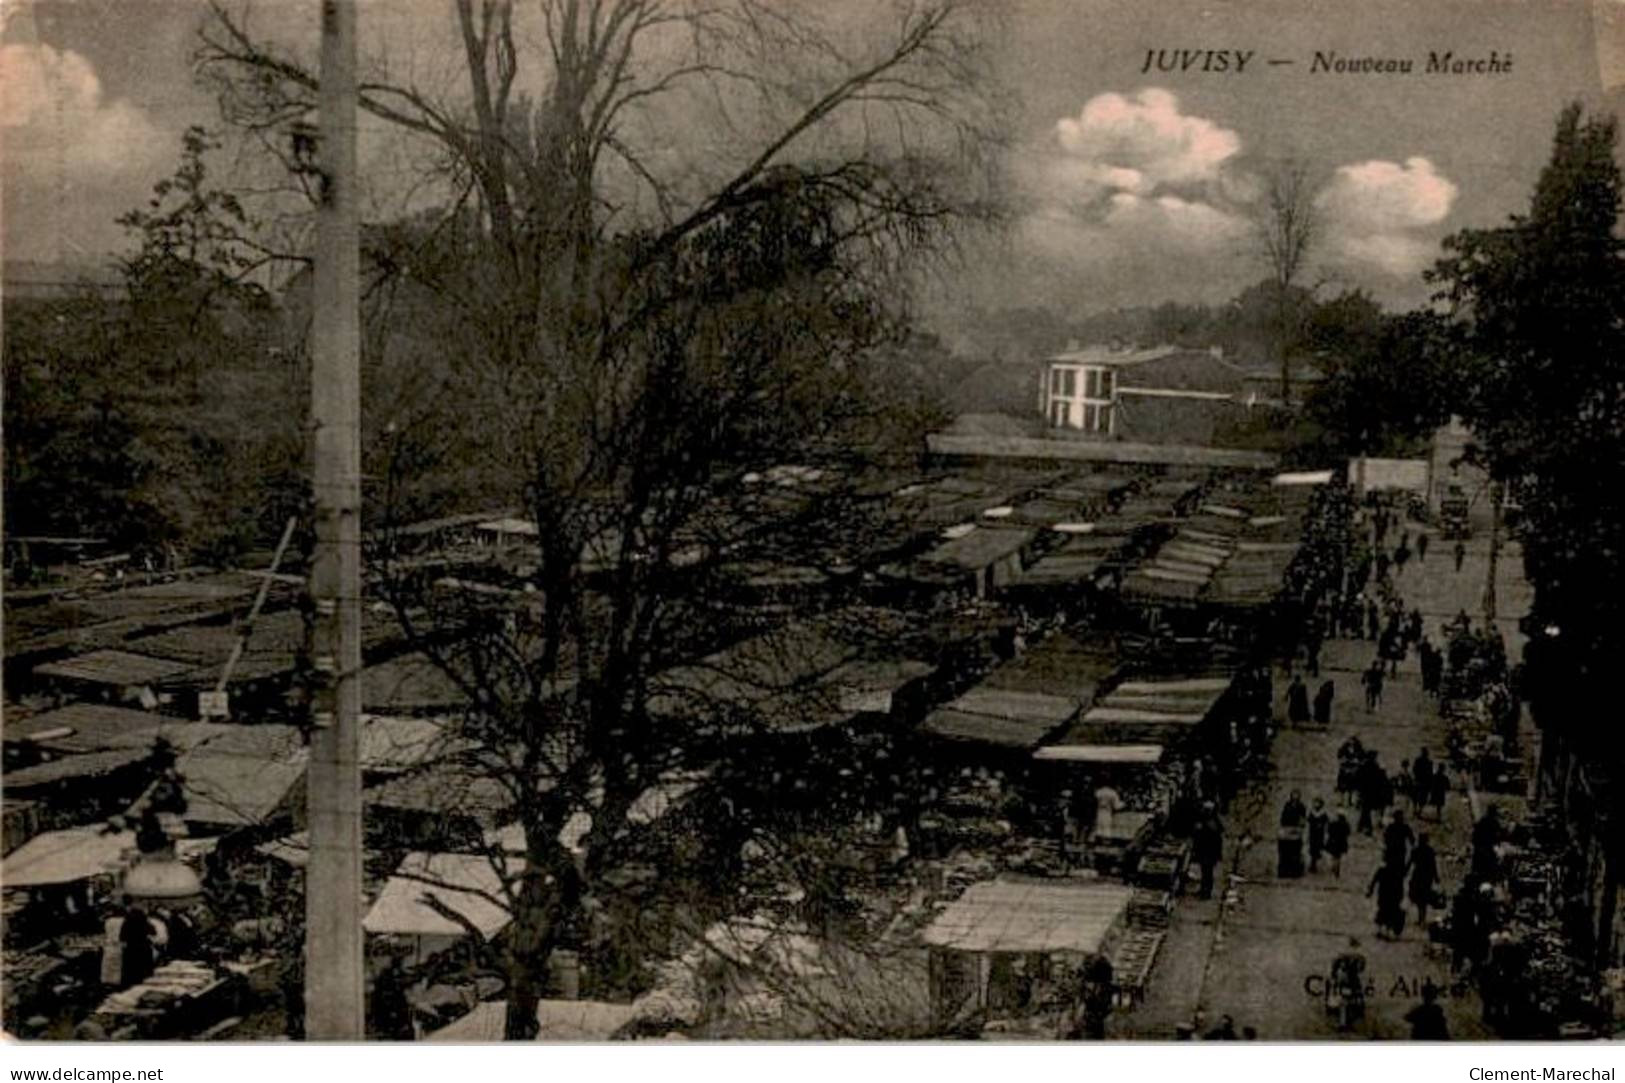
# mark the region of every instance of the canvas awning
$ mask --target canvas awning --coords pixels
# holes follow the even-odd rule
[[[933,712],[923,723],[923,728],[934,736],[959,740],[968,740],[1013,747],[1032,747],[1074,715],[1078,708],[1078,700],[1043,693],[979,687],[971,690],[948,705]]]
[[[113,649],[103,649],[55,662],[44,663],[34,668],[35,676],[114,686],[152,686],[180,677],[194,669],[193,664]]]
[[[1148,724],[1197,725],[1206,717],[1205,713],[1172,712],[1103,706],[1091,709],[1083,717],[1082,721],[1087,724]]]
[[[1097,744],[1056,744],[1039,748],[1034,753],[1034,759],[1042,761],[1116,765],[1154,765],[1162,759],[1164,747],[1158,744],[1111,745]]]
[[[4,857],[0,872],[0,885],[7,889],[35,888],[70,883],[118,871],[136,847],[134,831],[109,833],[97,825],[48,832],[34,837]]]
[[[502,902],[502,879],[492,857],[479,854],[432,853],[416,852],[407,855],[386,883],[362,922],[367,933],[386,935],[462,937],[468,933],[470,924],[486,940],[502,931],[513,920]],[[500,858],[509,874],[516,874],[524,868],[522,859]],[[440,911],[429,899],[466,919],[467,926]]]
[[[1099,954],[1123,920],[1133,889],[1116,883],[996,880],[973,884],[923,932],[923,941],[932,946],[976,953],[1041,953],[1062,952],[1088,955]]]

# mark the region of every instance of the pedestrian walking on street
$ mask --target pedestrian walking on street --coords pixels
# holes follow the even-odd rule
[[[1425,559],[1429,544],[1429,535],[1425,532],[1419,532],[1415,546],[1416,554],[1419,565],[1425,563]]]
[[[1402,811],[1395,810],[1383,836],[1384,864],[1398,865],[1403,871],[1409,863],[1411,846],[1416,842],[1416,834],[1406,821]]]
[[[1387,581],[1390,562],[1390,556],[1386,550],[1379,550],[1375,558],[1376,568],[1376,577],[1379,583]]]
[[[1454,569],[1457,574],[1461,572],[1467,550],[1464,540],[1458,540],[1453,547]]]
[[[1411,551],[1407,542],[1402,540],[1401,544],[1396,548],[1393,560],[1396,576],[1402,574],[1411,555]]]
[[[1329,822],[1326,829],[1325,851],[1330,861],[1333,877],[1340,878],[1342,859],[1349,849],[1351,830],[1351,826],[1345,813],[1339,812]]]
[[[1320,686],[1315,696],[1313,704],[1313,717],[1316,724],[1323,726],[1330,726],[1332,709],[1335,694],[1335,682],[1327,678]]]
[[[1338,771],[1336,789],[1341,796],[1344,807],[1351,804],[1359,789],[1360,773],[1365,757],[1364,749],[1357,735],[1351,734],[1338,749]]]
[[[1318,871],[1319,859],[1326,849],[1329,820],[1323,799],[1316,797],[1306,818],[1309,859],[1309,871],[1314,872]]]
[[[1419,608],[1414,606],[1409,614],[1405,637],[1407,643],[1414,645],[1420,643],[1424,636],[1424,618]]]
[[[1289,721],[1294,725],[1309,723],[1311,717],[1307,687],[1300,675],[1294,674],[1287,691],[1288,711]]]
[[[1368,886],[1367,897],[1376,896],[1377,908],[1374,918],[1379,939],[1398,939],[1402,936],[1407,917],[1404,905],[1405,881],[1405,866],[1384,862],[1377,868]]]
[[[1411,768],[1412,784],[1410,795],[1413,814],[1420,818],[1427,805],[1431,792],[1434,770],[1434,766],[1425,746],[1420,751]]]
[[[1362,684],[1365,690],[1367,713],[1372,713],[1381,703],[1385,675],[1382,666],[1380,655],[1365,672],[1362,677]]]
[[[1450,780],[1444,765],[1440,764],[1435,768],[1430,784],[1429,801],[1432,808],[1435,821],[1442,822],[1442,814],[1450,784]]]
[[[1381,633],[1380,612],[1375,600],[1367,599],[1365,612],[1367,633],[1365,638],[1374,641],[1378,640]]]
[[[1360,770],[1358,786],[1359,813],[1358,830],[1363,834],[1369,836],[1373,834],[1373,825],[1374,815],[1378,812],[1382,798],[1381,790],[1386,786],[1386,776],[1379,764],[1375,753],[1368,753],[1365,761]]]
[[[1277,878],[1295,878],[1303,875],[1303,838],[1307,809],[1303,802],[1299,791],[1293,790],[1283,808],[1279,821]]]
[[[1439,881],[1437,855],[1430,842],[1429,835],[1425,832],[1420,834],[1411,857],[1408,895],[1417,912],[1417,927],[1423,931],[1427,930],[1427,912],[1433,904]]]
[[[1438,1002],[1439,988],[1429,979],[1425,979],[1421,991],[1422,1003],[1405,1014],[1404,1019],[1411,1027],[1411,1041],[1450,1041],[1446,1015]]]
[[[1193,856],[1199,867],[1201,876],[1199,892],[1199,898],[1206,899],[1211,898],[1214,884],[1214,870],[1222,855],[1223,827],[1212,802],[1206,802],[1193,833]]]
[[[1473,827],[1471,839],[1472,843],[1471,871],[1474,878],[1484,881],[1493,880],[1497,874],[1499,861],[1497,850],[1502,838],[1502,830],[1497,807],[1492,804]]]

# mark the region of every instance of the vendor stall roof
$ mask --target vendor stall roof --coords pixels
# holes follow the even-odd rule
[[[1113,689],[1113,693],[1134,694],[1174,694],[1221,693],[1228,689],[1233,679],[1229,677],[1193,678],[1161,680],[1132,680],[1123,682]]]
[[[1086,724],[1100,724],[1105,723],[1191,725],[1199,724],[1206,717],[1205,713],[1193,713],[1154,711],[1127,708],[1102,706],[1091,709],[1081,719]]]
[[[607,1040],[637,1016],[633,1005],[599,1001],[541,1000],[537,1008],[538,1030],[534,1040],[542,1042],[597,1042]],[[469,1013],[440,1029],[426,1035],[425,1041],[470,1043],[499,1042],[505,1040],[506,1001],[478,1003]]]
[[[475,854],[433,853],[416,852],[407,855],[386,883],[363,920],[364,931],[372,934],[461,937],[468,933],[470,924],[486,940],[502,930],[513,920],[503,900],[503,876],[490,856]],[[502,874],[515,875],[523,869],[523,859],[494,859],[502,864]],[[467,926],[442,912],[442,908],[463,917]]]
[[[934,711],[923,724],[926,731],[940,737],[981,742],[1020,748],[1032,747],[1074,715],[1079,707],[1076,699],[1040,693],[980,687],[968,692],[947,706]]]
[[[117,871],[122,865],[125,855],[135,849],[134,831],[108,832],[101,826],[86,826],[44,833],[31,839],[4,857],[0,872],[0,885],[7,889],[35,888],[70,883]]]
[[[267,760],[256,756],[211,751],[207,747],[182,755],[175,766],[183,781],[183,791],[187,804],[183,819],[191,822],[222,826],[252,825],[265,821],[288,805],[295,787],[302,782],[305,770],[306,750],[302,748],[285,760]]]
[[[1334,474],[1333,470],[1321,470],[1323,471],[1289,472],[1278,474],[1272,479],[1271,484],[1275,486],[1287,487],[1298,486],[1315,486],[1327,484],[1332,481]]]
[[[76,703],[39,714],[20,722],[6,721],[3,733],[6,744],[25,743],[58,752],[80,753],[118,748],[150,748],[164,723],[175,724],[175,720],[148,712],[101,704]]]
[[[1114,929],[1122,922],[1133,890],[1116,883],[997,880],[973,884],[926,929],[922,937],[927,944],[959,951],[985,953],[1039,953],[1062,952],[1090,955],[1100,953]]]
[[[73,779],[88,779],[107,775],[142,762],[151,754],[150,748],[130,747],[69,755],[62,758],[7,772],[0,779],[0,785],[13,793],[41,786],[47,786]]]
[[[1110,765],[1154,765],[1161,761],[1164,750],[1163,745],[1153,744],[1116,745],[1088,744],[1062,744],[1046,745],[1034,751],[1034,760],[1046,761],[1084,763]]]
[[[954,567],[970,571],[979,571],[999,561],[1019,553],[1035,539],[1036,532],[1029,529],[1009,529],[986,527],[979,527],[964,536],[941,544],[924,555],[921,560],[927,563]]]
[[[125,686],[157,685],[183,676],[194,668],[193,664],[115,649],[102,649],[59,661],[41,664],[33,669],[36,676],[106,685]]]
[[[446,728],[442,723],[428,719],[367,715],[362,718],[359,739],[359,759],[364,770],[384,772],[406,770],[420,765],[443,746]]]

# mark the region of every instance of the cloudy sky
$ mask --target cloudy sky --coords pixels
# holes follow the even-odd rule
[[[1008,0],[999,67],[1019,97],[1006,165],[1018,212],[1007,235],[985,247],[944,293],[955,305],[1041,305],[1078,314],[1116,305],[1227,298],[1260,275],[1246,225],[1264,174],[1290,159],[1308,168],[1323,229],[1311,276],[1333,288],[1358,285],[1395,304],[1422,298],[1419,272],[1436,255],[1439,237],[1462,226],[1494,224],[1521,207],[1549,149],[1553,117],[1569,98],[1603,101],[1601,91],[1625,82],[1625,20],[1619,0],[1452,0],[1423,4],[1393,0],[1156,0]],[[0,43],[0,128],[6,257],[80,263],[97,260],[122,240],[113,218],[142,200],[151,184],[173,166],[179,135],[188,123],[214,121],[212,101],[192,84],[187,64],[200,0],[8,0]],[[1314,73],[1315,54],[1413,60],[1411,75]],[[1512,60],[1506,74],[1427,74],[1428,52]],[[449,16],[437,0],[367,5],[399,24],[407,11],[442,24]],[[260,18],[315,23],[314,2],[259,0]],[[1225,51],[1223,72],[1205,51]]]

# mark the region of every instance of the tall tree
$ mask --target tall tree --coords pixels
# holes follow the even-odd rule
[[[1518,485],[1523,491],[1525,568],[1535,592],[1533,624],[1550,632],[1532,639],[1526,655],[1534,711],[1553,738],[1546,745],[1573,749],[1617,777],[1625,762],[1625,744],[1618,726],[1592,724],[1593,705],[1612,695],[1611,679],[1625,644],[1618,618],[1619,599],[1625,596],[1625,337],[1625,251],[1616,232],[1624,187],[1614,153],[1618,135],[1613,117],[1589,117],[1574,103],[1558,119],[1551,157],[1538,179],[1528,211],[1495,230],[1466,230],[1445,240],[1446,254],[1431,274],[1443,300],[1455,305],[1464,414],[1480,443],[1482,456],[1496,482]],[[1625,795],[1615,787],[1603,929],[1611,924],[1613,895],[1620,882]]]
[[[958,2],[898,5],[855,26],[808,10],[739,0],[717,4],[662,0],[453,0],[463,94],[448,98],[379,77],[365,83],[360,108],[430,149],[449,183],[439,220],[382,261],[416,289],[395,323],[433,326],[454,374],[455,394],[479,409],[458,453],[505,477],[535,525],[534,553],[507,595],[428,590],[381,546],[381,586],[423,648],[467,696],[459,768],[498,787],[523,835],[521,862],[494,853],[514,927],[505,954],[511,1038],[531,1035],[549,954],[575,937],[611,887],[617,841],[638,833],[637,799],[672,770],[726,760],[740,737],[774,728],[760,699],[674,713],[652,709],[656,675],[744,630],[704,590],[712,574],[750,556],[828,542],[830,491],[796,486],[868,452],[889,372],[874,360],[906,328],[908,282],[922,260],[947,253],[964,223],[991,218],[985,151],[997,128],[986,75],[983,18]],[[198,63],[219,84],[227,115],[250,130],[269,131],[309,113],[317,80],[294,53],[252,36],[244,20],[218,5],[204,30]],[[672,126],[729,131],[709,155],[685,159],[664,135]],[[565,844],[561,828],[584,816],[592,826],[576,848]],[[763,490],[763,471],[778,463],[798,466]]]
[[[1302,303],[1303,279],[1319,234],[1320,224],[1309,167],[1302,161],[1287,158],[1264,171],[1261,194],[1252,210],[1251,224],[1256,250],[1267,271],[1272,304],[1273,346],[1280,369],[1282,402],[1291,403],[1291,362],[1299,339],[1304,308]]]

